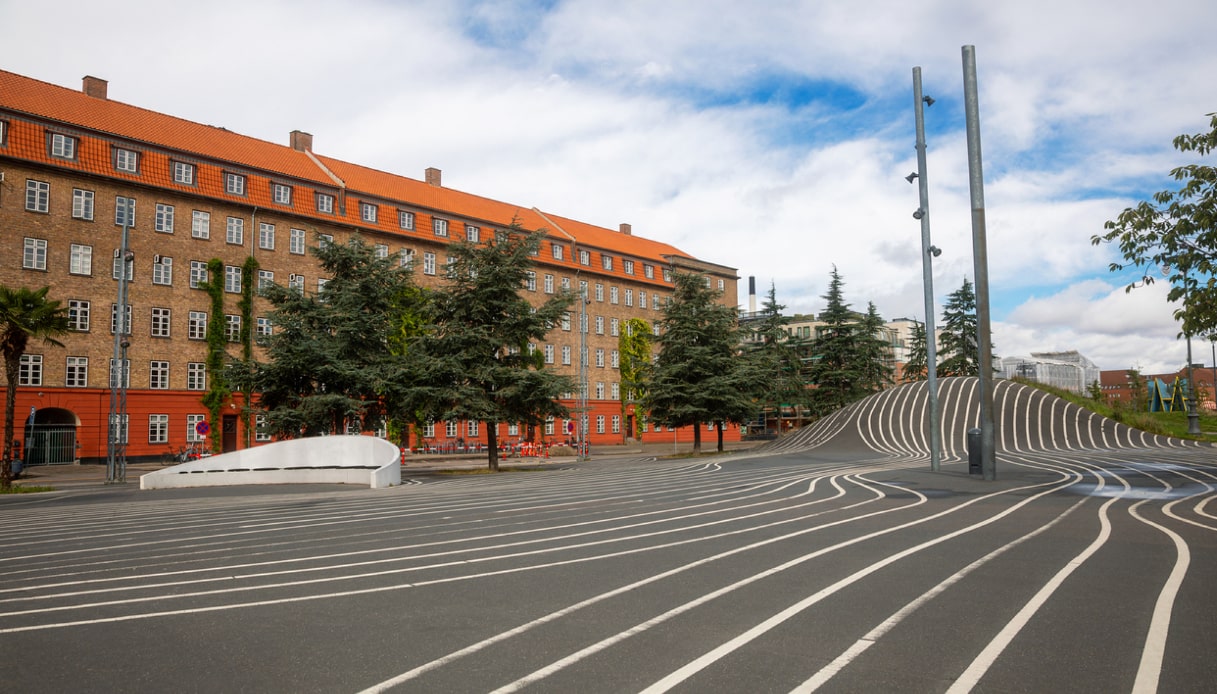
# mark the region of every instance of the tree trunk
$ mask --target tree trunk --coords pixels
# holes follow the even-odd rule
[[[692,425],[693,429],[693,454],[698,456],[701,452],[701,436],[700,423],[695,423]]]
[[[495,472],[499,471],[498,456],[498,450],[497,423],[493,422],[487,422],[487,437],[489,450],[488,453],[488,460],[489,470]]]
[[[14,418],[20,356],[5,355],[6,389],[3,454],[0,463],[0,488],[9,489],[13,479],[12,456],[12,447],[14,436]]]
[[[716,422],[717,442],[717,451],[721,454],[724,450],[724,425],[722,421]]]

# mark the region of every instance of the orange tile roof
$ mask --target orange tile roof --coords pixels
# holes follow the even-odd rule
[[[47,120],[144,145],[139,175],[114,170],[106,137],[83,137],[76,161],[50,160],[41,129],[32,122],[10,121],[9,145],[1,154],[223,199],[235,199],[224,191],[223,170],[233,169],[248,174],[247,193],[238,201],[262,207],[284,209],[271,201],[270,180],[252,174],[260,172],[294,185],[293,213],[342,222],[365,228],[373,226],[361,220],[358,202],[388,203],[423,212],[413,233],[431,235],[430,213],[455,221],[506,226],[516,220],[527,230],[543,229],[567,246],[564,259],[556,261],[546,247],[538,259],[545,264],[580,267],[571,244],[597,253],[588,269],[602,273],[599,254],[615,256],[614,274],[622,275],[620,259],[663,264],[666,256],[693,257],[668,244],[618,232],[523,206],[506,203],[312,153],[316,162],[307,153],[212,126],[204,125],[0,70],[0,108],[38,120]],[[187,158],[191,155],[216,166],[200,166],[196,183],[190,187],[175,183],[170,177],[170,158]],[[344,210],[340,199],[333,215],[319,214],[313,209],[312,194],[317,191],[346,197]],[[375,226],[385,232],[402,234],[395,214],[383,209]],[[317,162],[341,179],[345,189],[339,187]],[[645,281],[640,268],[633,279]]]

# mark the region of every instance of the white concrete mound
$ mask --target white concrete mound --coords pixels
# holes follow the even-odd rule
[[[343,435],[287,440],[192,461],[146,474],[140,477],[140,489],[147,489],[266,484],[367,484],[372,488],[395,486],[401,484],[400,453],[397,447],[385,439],[359,435]]]

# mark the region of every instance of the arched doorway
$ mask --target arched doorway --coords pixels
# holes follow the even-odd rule
[[[46,408],[32,412],[24,425],[25,466],[38,465],[71,464],[76,461],[76,434],[78,422],[73,412],[59,408]]]

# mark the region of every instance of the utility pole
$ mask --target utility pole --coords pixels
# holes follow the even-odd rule
[[[111,363],[111,393],[109,413],[109,427],[106,484],[126,483],[127,403],[127,371],[126,366],[130,327],[127,320],[128,269],[134,261],[134,253],[129,250],[129,219],[125,219],[117,258],[118,278],[113,355]]]
[[[915,111],[916,143],[918,169],[916,178],[919,190],[919,204],[918,213],[921,229],[925,322],[925,341],[927,368],[927,384],[930,412],[930,449],[931,471],[938,471],[940,466],[940,415],[938,397],[936,365],[935,312],[932,272],[932,258],[942,252],[931,244],[924,120],[923,104],[932,105],[933,99],[922,94],[921,67],[913,67],[913,76]]]
[[[587,344],[588,320],[587,308],[589,301],[586,288],[581,290],[579,298],[580,306],[579,333],[580,337],[579,362],[579,392],[578,421],[577,460],[583,461],[589,459],[588,428],[588,348]]]
[[[973,246],[977,316],[978,373],[980,389],[981,462],[983,478],[988,481],[996,480],[994,406],[991,331],[987,266],[987,248],[977,84],[974,46],[964,45],[962,49],[969,180],[972,217]]]

